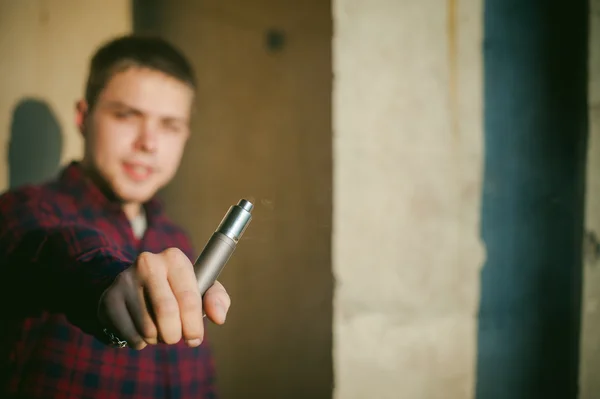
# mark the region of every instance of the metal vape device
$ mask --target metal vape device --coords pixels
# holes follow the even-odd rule
[[[252,218],[253,205],[249,200],[241,199],[237,205],[231,206],[214,233],[208,241],[203,250],[197,259],[194,264],[194,270],[201,295],[204,295],[207,290],[212,286],[220,274],[223,268],[231,256]]]

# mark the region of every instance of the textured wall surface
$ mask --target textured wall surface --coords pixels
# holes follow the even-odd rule
[[[177,178],[164,193],[171,214],[188,228],[198,247],[202,247],[230,206],[244,196],[255,201],[254,219],[220,278],[230,291],[233,303],[226,325],[210,329],[219,374],[219,386],[224,398],[331,399],[333,373],[331,348],[332,343],[331,202],[331,11],[328,1],[297,2],[274,0],[197,1],[193,0],[175,0],[160,12],[160,32],[178,44],[190,56],[198,74],[198,103],[193,124],[193,135]]]
[[[591,0],[590,4],[589,81],[589,134],[585,225],[587,235],[585,244],[584,283],[584,291],[582,309],[582,323],[580,385],[580,399],[596,399],[600,390],[600,381],[598,377],[600,368],[600,250],[598,246],[600,239],[600,0]]]
[[[334,0],[333,77],[334,162],[333,267],[335,280],[334,327],[335,397],[339,399],[468,398],[473,395],[480,267],[484,261],[484,251],[480,239],[480,205],[482,177],[482,4],[479,0],[454,1]]]
[[[17,164],[27,174],[15,177],[20,180],[46,178],[56,172],[57,163],[63,164],[82,155],[82,141],[75,127],[74,116],[75,103],[83,94],[86,73],[90,56],[99,44],[115,35],[130,31],[131,24],[130,5],[128,0],[93,0],[87,1],[41,0],[1,0],[0,5],[0,86],[2,90],[0,100],[0,188],[8,187],[10,174],[7,153],[10,147]],[[45,168],[34,167],[33,162]],[[48,173],[48,168],[55,168]]]

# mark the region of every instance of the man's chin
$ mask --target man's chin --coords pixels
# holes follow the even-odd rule
[[[144,189],[138,188],[136,189],[129,188],[125,189],[116,190],[115,194],[119,198],[121,202],[126,203],[133,203],[142,204],[147,202],[153,198],[156,193],[156,190],[150,189]]]

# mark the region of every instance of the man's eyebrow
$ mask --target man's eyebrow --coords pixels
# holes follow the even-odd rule
[[[108,101],[106,105],[110,108],[125,108],[138,112],[142,113],[142,111],[137,109],[134,107],[123,102],[119,101]]]
[[[109,108],[114,109],[126,109],[131,111],[137,114],[142,115],[146,114],[145,112],[135,107],[121,101],[115,100],[114,101],[110,101],[106,104]],[[188,120],[185,118],[169,115],[161,115],[160,118],[166,121],[171,122],[176,122],[186,124],[188,123]]]

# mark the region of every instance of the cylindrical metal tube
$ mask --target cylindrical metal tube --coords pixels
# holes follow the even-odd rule
[[[251,212],[253,208],[253,204],[245,199],[241,199],[238,204],[231,207],[206,245],[194,264],[194,269],[201,295],[203,295],[212,285],[216,280],[227,262],[236,248],[238,242],[244,233],[252,218]]]

